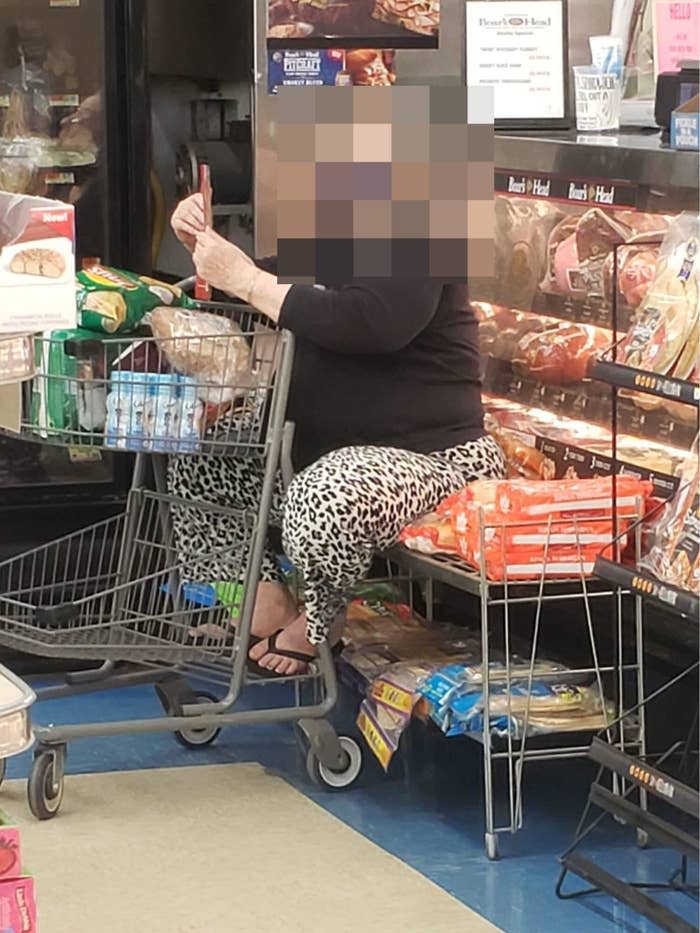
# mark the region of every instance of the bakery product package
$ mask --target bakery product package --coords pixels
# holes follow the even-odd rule
[[[696,593],[700,593],[700,466],[698,458],[700,453],[700,442],[697,436],[680,474],[680,483],[677,493],[664,509],[653,529],[653,545],[642,561],[643,567],[665,582]]]
[[[53,200],[0,191],[0,334],[35,333],[58,329],[70,329],[76,327],[75,286],[75,224],[73,207]]]
[[[618,361],[628,366],[665,375],[671,373],[679,362],[684,372],[692,368],[692,359],[685,359],[685,348],[698,326],[700,311],[700,215],[686,211],[672,223],[663,241],[653,279],[646,296],[638,310],[629,332],[619,348]]]

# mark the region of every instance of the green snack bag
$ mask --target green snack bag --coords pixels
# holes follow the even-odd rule
[[[136,330],[146,314],[161,306],[196,307],[196,303],[189,299],[180,288],[146,277],[96,264],[92,264],[77,273],[77,305],[80,326],[99,333],[115,334]]]

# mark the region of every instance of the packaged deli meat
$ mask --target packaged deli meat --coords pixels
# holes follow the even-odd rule
[[[545,270],[548,237],[555,224],[561,219],[561,212],[553,205],[546,202],[499,196],[495,202],[496,234],[496,279],[497,283],[496,300],[505,305],[526,310],[530,309]]]
[[[555,328],[556,324],[536,314],[528,314],[516,312],[508,308],[498,308],[493,315],[482,322],[479,326],[479,335],[481,351],[483,355],[510,362],[516,354],[520,342],[527,334],[538,333]]]
[[[619,273],[626,263],[630,263],[628,273],[618,285],[621,296],[629,304],[639,303],[651,277],[655,263],[655,245],[649,241],[660,241],[668,227],[668,219],[662,215],[638,214],[627,211],[608,213],[597,207],[578,215],[572,214],[563,219],[551,232],[546,254],[546,268],[541,287],[544,292],[603,300],[609,305],[612,300],[614,255],[617,247]],[[626,244],[635,245],[628,253],[622,247]]]
[[[619,361],[628,366],[667,375],[673,369],[698,323],[700,308],[700,254],[699,218],[697,214],[685,213],[679,216],[670,227],[661,248],[653,282],[643,303],[639,309],[629,332],[620,347]]]
[[[541,382],[563,385],[579,382],[586,376],[590,359],[606,348],[610,340],[609,334],[599,328],[578,324],[561,323],[556,328],[539,333],[529,334],[522,338],[513,357],[513,365],[520,371]]]
[[[638,308],[646,296],[653,279],[658,256],[658,248],[645,245],[632,245],[624,247],[617,252],[617,299],[633,309]],[[610,253],[603,266],[605,299],[612,306],[614,289],[615,253]]]

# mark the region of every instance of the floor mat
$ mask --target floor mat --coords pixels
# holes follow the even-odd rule
[[[359,930],[424,933],[495,933],[493,926],[405,864],[378,847],[257,764],[228,765],[68,776],[63,807],[56,820],[39,824],[28,813],[25,802],[26,782],[9,781],[3,788],[2,805],[21,826],[25,861],[36,877],[40,933],[122,933],[143,928],[151,933],[278,933],[281,927],[288,933],[355,933]]]

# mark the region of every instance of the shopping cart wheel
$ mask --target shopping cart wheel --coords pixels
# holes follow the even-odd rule
[[[485,839],[486,853],[489,860],[494,861],[498,859],[499,857],[498,836],[494,833],[485,833]]]
[[[320,760],[312,747],[308,749],[306,757],[306,770],[311,780],[319,786],[332,791],[344,790],[352,786],[361,773],[363,764],[363,755],[361,747],[354,739],[348,736],[339,736],[338,740],[343,751],[345,760],[344,765],[341,769],[332,769],[325,766]]]
[[[645,849],[649,847],[650,840],[647,832],[641,829],[637,829],[636,834],[636,842],[639,849]]]
[[[213,743],[218,737],[221,731],[220,727],[214,726],[182,730],[174,733],[176,740],[182,745],[187,748],[200,748],[205,747]],[[215,696],[203,691],[196,691],[191,702],[199,704],[207,704],[220,702]]]
[[[38,750],[29,776],[28,787],[28,801],[31,812],[38,820],[49,820],[56,816],[61,806],[64,790],[64,777],[63,754],[62,750]]]
[[[167,717],[178,717],[182,716],[183,707],[192,705],[216,703],[219,699],[204,691],[194,691],[183,677],[175,676],[162,681],[155,685],[155,690]],[[205,747],[213,743],[221,731],[219,727],[213,726],[204,727],[181,730],[174,733],[176,740],[186,748],[200,748]]]

